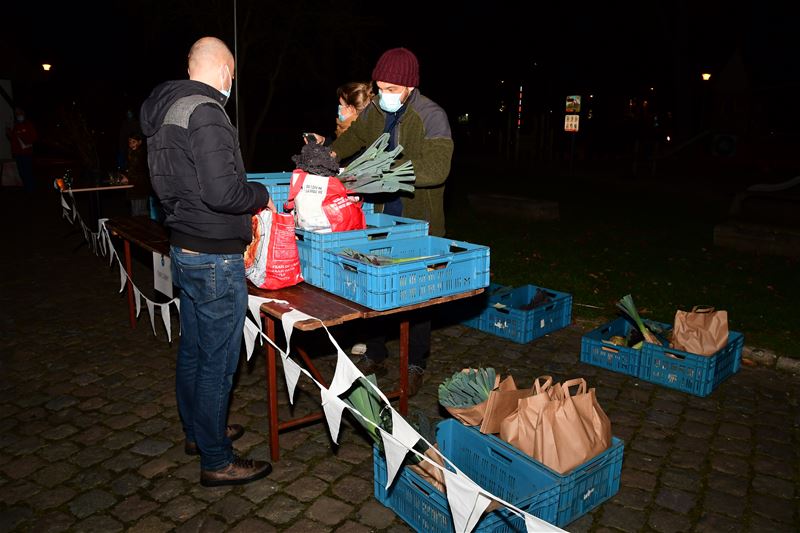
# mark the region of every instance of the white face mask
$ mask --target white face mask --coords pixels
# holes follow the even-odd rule
[[[219,91],[226,97],[226,101],[230,96],[233,82],[229,67],[225,64],[225,70],[226,70],[231,81],[229,86],[227,90],[223,88]],[[221,73],[222,88],[225,86],[224,79],[224,74]]]
[[[403,106],[403,102],[401,101],[402,93],[387,93],[379,89],[380,99],[379,104],[381,108],[385,111],[390,112],[396,112]]]

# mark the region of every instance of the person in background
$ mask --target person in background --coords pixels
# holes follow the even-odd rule
[[[366,107],[374,96],[372,83],[360,82],[350,82],[337,88],[337,95],[339,104],[337,117],[335,134],[337,138],[349,128],[351,124],[360,114]]]
[[[133,109],[127,109],[124,117],[120,124],[118,139],[117,162],[118,168],[125,168],[126,164],[129,143],[128,140],[134,134],[141,133],[140,121],[135,115]]]
[[[150,216],[150,199],[152,191],[147,163],[147,156],[142,134],[134,133],[128,138],[128,148],[125,168],[121,174],[123,182],[135,186],[127,192],[132,216]]]
[[[252,215],[263,206],[276,211],[263,184],[247,181],[237,132],[224,109],[233,84],[234,58],[226,44],[215,37],[204,37],[195,42],[188,54],[188,80],[168,81],[156,87],[142,106],[140,114],[143,132],[148,140],[148,160],[152,184],[166,214],[165,222],[170,234],[173,282],[179,289],[181,334],[176,366],[176,399],[186,439],[185,453],[200,456],[200,483],[205,486],[240,485],[265,477],[273,469],[268,462],[240,458],[234,452],[231,443],[245,432],[241,425],[227,425],[228,410],[234,377],[238,367],[248,298],[243,252],[252,239]]]
[[[446,180],[449,174],[454,146],[447,116],[444,110],[418,90],[420,80],[418,60],[412,52],[404,47],[387,50],[380,58],[371,74],[379,92],[354,122],[333,141],[330,148],[341,158],[346,158],[370,145],[383,133],[390,133],[389,151],[400,144],[404,147],[397,163],[412,160],[416,177],[414,194],[402,196],[398,193],[384,198],[383,213],[428,221],[431,235],[445,236],[445,222],[443,200]],[[411,323],[409,347],[409,395],[415,394],[423,383],[424,370],[430,349],[431,321],[425,310],[416,311]],[[354,347],[353,354],[363,356],[355,362],[365,374],[382,374],[386,372],[385,361],[388,354],[384,334]]]
[[[25,112],[21,107],[15,107],[15,122],[12,128],[6,128],[6,134],[10,142],[12,154],[16,162],[19,175],[23,183],[25,192],[33,192],[35,189],[35,180],[33,172],[33,154],[34,144],[38,139],[37,131],[33,123],[27,119]]]

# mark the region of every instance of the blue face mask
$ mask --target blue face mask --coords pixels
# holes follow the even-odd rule
[[[385,111],[390,112],[396,112],[403,106],[403,102],[401,100],[402,93],[398,94],[392,93],[386,93],[382,91],[379,91],[380,96],[380,100],[379,104],[381,108]]]
[[[343,106],[341,105],[339,105],[337,111],[338,115],[338,119],[341,123],[342,122],[346,121],[347,117],[346,117],[342,114]]]

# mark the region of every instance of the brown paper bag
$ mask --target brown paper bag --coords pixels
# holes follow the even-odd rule
[[[480,428],[481,433],[499,433],[501,425],[503,420],[517,409],[519,399],[532,395],[531,389],[526,389],[518,390],[512,376],[509,376],[499,384],[497,389],[491,392],[487,401],[483,419]]]
[[[527,394],[517,399],[517,404],[515,409],[500,421],[499,437],[505,441],[529,455],[533,455],[533,432],[538,425],[538,417],[545,404],[550,401],[552,382],[552,376],[540,376],[535,379],[532,388],[523,391]]]
[[[408,465],[409,468],[432,485],[442,493],[446,493],[444,473],[437,468],[423,460],[415,465]],[[430,448],[425,451],[424,455],[440,465],[445,466],[439,454]],[[437,449],[439,445],[434,445]]]
[[[560,473],[566,473],[606,450],[611,444],[611,422],[597,401],[594,388],[588,389],[584,378],[577,378],[552,387],[553,393],[550,401],[543,404],[539,413],[536,426],[531,428],[523,424],[523,433],[533,433],[533,458]],[[576,394],[569,394],[572,386],[577,386]]]
[[[676,312],[673,331],[672,346],[677,349],[699,355],[713,355],[727,345],[729,333],[727,311],[715,311],[714,307],[702,306],[694,306],[691,312],[687,312],[679,310]]]

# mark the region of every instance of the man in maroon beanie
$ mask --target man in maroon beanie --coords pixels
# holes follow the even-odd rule
[[[419,65],[416,56],[407,48],[395,48],[387,51],[379,58],[371,76],[380,91],[349,128],[331,144],[331,149],[343,159],[370,145],[383,133],[390,133],[389,151],[399,144],[404,148],[398,159],[398,164],[411,159],[415,173],[415,191],[411,194],[402,192],[374,199],[383,204],[383,213],[429,221],[431,236],[445,236],[445,221],[443,204],[445,181],[449,174],[454,145],[446,113],[442,108],[419,92]],[[426,359],[430,350],[430,318],[423,309],[417,312],[417,320],[411,322],[409,352],[409,394],[414,395],[422,384]],[[385,361],[387,354],[385,335],[367,341],[360,351],[365,355],[356,363],[366,375],[372,373],[379,375],[386,373]]]

